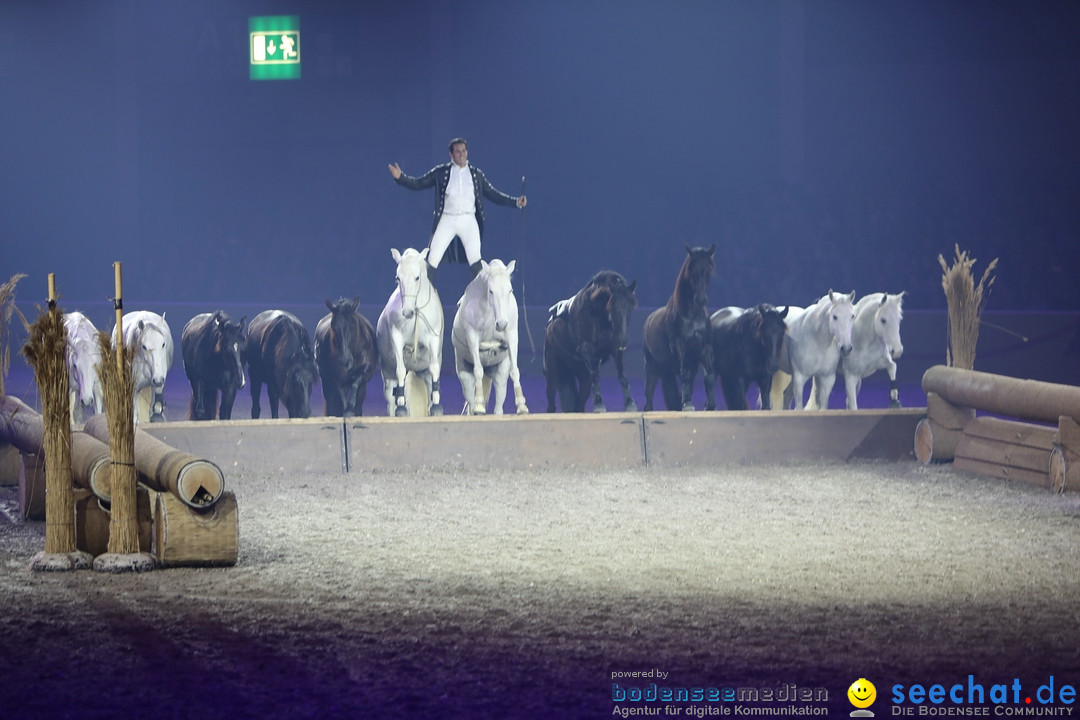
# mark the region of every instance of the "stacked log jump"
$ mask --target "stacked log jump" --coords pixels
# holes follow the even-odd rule
[[[140,485],[137,502],[140,547],[155,555],[160,566],[190,566],[235,565],[238,548],[238,513],[234,493],[224,490],[224,475],[216,464],[176,449],[138,429],[135,438],[135,463]],[[87,423],[84,431],[72,431],[72,477],[75,488],[76,541],[80,550],[96,555],[103,553],[107,543],[112,474],[105,415],[96,415]],[[0,395],[0,437],[24,455],[19,495],[24,517],[31,520],[44,520],[44,478],[41,472],[43,423],[41,415],[16,398]]]
[[[922,384],[927,396],[927,416],[916,425],[915,453],[919,462],[952,461],[957,468],[1010,480],[1022,480],[1059,492],[1080,490],[1080,387],[1010,377],[944,366],[933,366],[924,373]]]

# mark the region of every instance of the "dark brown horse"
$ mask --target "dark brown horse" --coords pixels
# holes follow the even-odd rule
[[[674,291],[667,304],[651,313],[645,321],[644,330],[645,390],[645,411],[652,410],[656,382],[660,380],[667,409],[693,410],[692,392],[694,379],[699,367],[703,369],[706,398],[706,410],[715,410],[715,380],[709,316],[706,309],[708,285],[714,270],[714,256],[716,243],[708,248],[685,246],[687,256],[677,277]]]
[[[192,388],[189,416],[190,420],[212,420],[219,415],[218,397],[220,391],[220,420],[230,419],[236,391],[245,385],[244,369],[246,341],[243,330],[244,318],[235,323],[224,311],[200,313],[187,322],[182,331],[181,344],[184,369]]]
[[[727,307],[717,311],[710,317],[715,371],[719,378],[727,410],[747,410],[746,394],[751,382],[758,384],[763,409],[771,409],[770,396],[773,376],[779,368],[779,359],[786,329],[784,318],[788,315],[788,307],[778,310],[770,304],[763,303],[751,308]]]
[[[325,415],[330,416],[362,416],[368,381],[372,378],[379,361],[374,326],[358,311],[359,299],[339,298],[336,302],[324,301],[330,312],[320,320],[316,327],[314,352],[322,382],[322,390],[325,401]]]
[[[628,343],[628,327],[631,313],[638,303],[634,294],[636,281],[628,283],[622,275],[613,271],[600,271],[570,299],[554,306],[545,331],[543,372],[545,377],[548,403],[547,412],[555,412],[557,393],[564,412],[584,412],[587,399],[592,393],[594,413],[606,411],[599,384],[599,369],[608,359],[614,358],[617,377],[623,392],[625,411],[633,412],[638,409],[631,396],[624,368],[624,352]]]
[[[258,314],[249,322],[247,334],[247,355],[251,382],[252,418],[258,419],[261,413],[260,400],[262,386],[266,383],[271,417],[279,418],[279,401],[285,405],[289,418],[310,418],[310,396],[313,385],[319,378],[308,333],[297,317],[283,310],[267,310]]]

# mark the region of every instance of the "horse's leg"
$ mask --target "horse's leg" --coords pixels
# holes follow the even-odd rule
[[[441,366],[441,351],[438,353],[434,347],[431,351],[432,361],[428,369],[427,378],[427,384],[429,395],[429,416],[443,416],[443,408],[441,402],[440,380]]]
[[[475,386],[475,381],[471,370],[470,370],[462,363],[457,366],[457,373],[462,389],[463,396],[465,400],[465,408],[466,414],[472,414],[473,401]]]
[[[486,404],[487,399],[483,393],[484,368],[481,363],[479,348],[479,338],[476,333],[468,330],[467,335],[468,348],[472,364],[472,373],[473,389],[471,401],[471,412],[475,415],[483,415],[487,413]]]
[[[529,413],[520,378],[520,370],[518,364],[518,341],[516,325],[508,328],[507,335],[508,355],[507,360],[509,377],[513,384],[516,410],[517,415]],[[504,381],[503,392],[505,396],[505,381]],[[502,401],[498,401],[500,409]]]
[[[261,412],[260,400],[262,385],[263,383],[261,377],[255,373],[250,373],[250,393],[252,401],[251,416],[254,419],[259,419]]]
[[[556,372],[549,368],[545,367],[544,371],[546,396],[547,400],[547,407],[546,412],[551,413],[556,413],[556,398],[558,387],[558,380]]]
[[[271,414],[271,418],[275,419],[279,419],[279,409],[280,391],[275,381],[267,382],[267,388],[268,404]]]
[[[623,392],[624,404],[624,411],[629,412],[637,412],[637,407],[631,395],[628,380],[625,375],[624,362],[624,352],[618,349],[615,353],[615,365],[618,381]]]
[[[794,408],[797,410],[804,410],[804,392],[806,383],[809,378],[798,371],[793,369],[790,387],[793,396]]]
[[[846,398],[846,407],[849,411],[857,409],[857,396],[859,391],[859,387],[861,383],[861,379],[853,374],[844,373],[844,379]]]
[[[887,366],[887,370],[890,382],[889,403],[889,408],[900,408],[901,406],[898,395],[899,387],[896,378],[897,366],[895,360],[887,354],[886,356]]]
[[[721,390],[728,410],[748,410],[745,398],[747,387],[743,378],[734,374],[725,374],[720,377]]]
[[[599,374],[598,367],[595,367],[590,370],[590,376],[589,380],[591,387],[593,399],[593,412],[596,413],[606,412],[606,407],[600,389]]]
[[[715,390],[716,378],[715,368],[711,346],[707,344],[704,349],[702,355],[701,363],[703,371],[703,380],[706,397],[706,404],[705,408],[708,412],[716,410]],[[745,396],[745,385],[743,385],[743,390],[742,395]],[[745,397],[743,397],[743,404],[745,407]]]
[[[756,380],[759,391],[761,409],[768,410],[773,409],[772,404],[772,391],[773,375],[764,371]]]
[[[823,409],[819,400],[819,395],[820,389],[816,377],[811,377],[811,388],[804,409],[809,410],[816,410]]]
[[[509,360],[508,358],[502,361],[496,369],[492,377],[492,381],[494,392],[494,400],[493,413],[497,415],[504,414],[504,405],[506,397],[507,383],[508,376],[510,375]],[[515,391],[517,391],[517,384],[515,381]]]
[[[832,390],[835,383],[836,374],[835,373],[819,376],[818,388],[819,392],[818,402],[820,410],[825,410],[829,409],[829,402]]]
[[[404,417],[408,415],[405,396],[405,383],[407,371],[405,366],[403,354],[404,339],[400,331],[394,328],[391,332],[393,350],[395,358],[395,384],[391,389],[391,394],[388,399],[393,408],[392,415],[396,417]],[[419,347],[414,351],[419,353]]]
[[[791,399],[788,393],[791,382],[791,376],[787,373],[781,370],[777,370],[771,377],[769,385],[769,406],[773,409],[786,410],[791,408]],[[765,393],[764,387],[762,387],[760,392]]]
[[[383,388],[384,396],[387,406],[387,416],[392,417],[395,415],[396,395],[395,390],[397,386],[396,375],[389,375],[382,373],[383,383]]]
[[[219,414],[219,418],[223,420],[227,420],[231,419],[231,415],[237,388],[230,384],[221,389],[221,398]]]

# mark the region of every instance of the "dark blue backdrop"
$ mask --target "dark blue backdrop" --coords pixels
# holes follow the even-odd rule
[[[343,2],[6,0],[0,7],[0,128],[4,181],[0,195],[1,276],[29,272],[19,297],[43,297],[46,273],[55,272],[64,298],[99,300],[112,295],[112,261],[124,261],[127,306],[152,308],[156,301],[306,303],[346,294],[381,303],[390,290],[393,264],[388,248],[426,245],[433,197],[395,187],[385,166],[393,160],[414,175],[445,159],[449,137],[468,137],[471,158],[501,190],[517,195],[524,175],[530,202],[526,212],[490,207],[484,256],[518,259],[530,306],[571,295],[596,270],[610,266],[637,280],[642,305],[663,304],[688,244],[719,244],[710,307],[768,301],[804,304],[829,289],[908,292],[908,308],[945,308],[938,257],[958,244],[979,259],[976,272],[1001,257],[989,308],[1080,309],[1076,243],[1080,228],[1080,2],[923,2],[547,0],[536,3],[426,0]],[[301,16],[303,79],[289,82],[250,82],[247,69],[247,17],[292,13]],[[464,268],[454,268],[440,282],[464,286]]]

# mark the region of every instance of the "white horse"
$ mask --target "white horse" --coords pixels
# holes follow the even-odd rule
[[[66,361],[69,373],[70,419],[72,424],[79,424],[82,418],[83,408],[93,407],[96,414],[103,411],[104,395],[98,371],[102,358],[102,352],[98,337],[100,332],[84,314],[77,312],[64,313],[63,317],[67,338]]]
[[[147,420],[155,422],[164,420],[163,412],[164,406],[163,390],[166,377],[173,361],[174,346],[172,333],[163,315],[147,311],[135,311],[122,316],[122,330],[125,352],[129,347],[134,349],[131,372],[134,386],[134,417],[136,423]]]
[[[791,309],[786,319],[787,331],[780,359],[780,370],[791,375],[791,388],[795,409],[803,409],[803,396],[806,382],[812,378],[816,381],[818,407],[827,408],[841,358],[851,353],[855,291],[845,295],[831,290],[813,305],[800,312],[796,311],[793,319]],[[773,408],[788,406],[786,398]],[[783,391],[784,383],[780,382],[779,391]],[[778,392],[774,378],[774,392]]]
[[[902,298],[905,292],[897,294],[873,293],[862,297],[854,306],[855,315],[852,332],[852,352],[841,358],[839,371],[844,375],[847,409],[857,409],[857,396],[861,386],[862,379],[881,369],[886,369],[890,379],[890,407],[899,408],[898,389],[896,381],[896,360],[903,354],[903,347],[900,335],[900,326],[903,315],[902,308]],[[816,402],[815,393],[812,389],[808,409],[813,409],[810,403]]]
[[[494,414],[502,414],[508,376],[513,382],[517,414],[529,413],[521,386],[517,357],[518,349],[518,311],[511,281],[515,260],[506,265],[501,260],[495,259],[488,263],[481,259],[481,270],[469,284],[458,304],[452,328],[452,340],[455,353],[455,368],[461,383],[469,414],[481,415],[486,413],[485,377],[490,377],[494,390]]]
[[[391,253],[397,263],[396,278],[397,285],[377,321],[376,335],[388,415],[405,416],[411,414],[406,402],[406,376],[409,371],[423,379],[428,395],[429,407],[422,408],[432,415],[442,415],[439,384],[442,354],[444,326],[443,310],[438,293],[428,277],[426,261],[429,249],[420,252],[410,248],[402,252],[392,248]],[[419,408],[411,408],[414,414],[423,414]]]

